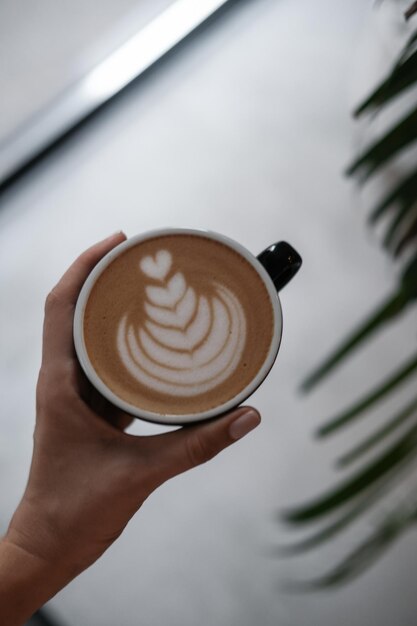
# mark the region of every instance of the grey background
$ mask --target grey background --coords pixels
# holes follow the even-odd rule
[[[0,124],[0,141],[13,133],[23,123],[29,120],[81,77],[127,39],[173,3],[172,0],[102,0],[98,3],[91,0],[61,0],[57,2],[50,0],[37,0],[33,2],[17,2],[13,0],[1,0],[0,5],[0,90],[2,94]]]
[[[0,506],[3,530],[23,491],[30,461],[34,418],[34,394],[40,358],[43,305],[47,293],[77,255],[95,241],[121,228],[129,235],[165,225],[209,228],[233,237],[256,254],[273,241],[285,238],[301,252],[305,264],[296,280],[283,291],[284,333],[280,355],[269,377],[249,400],[264,415],[261,427],[208,464],[168,482],[148,500],[105,556],[54,598],[49,606],[64,624],[174,626],[282,626],[414,624],[417,605],[415,597],[416,536],[409,534],[364,577],[333,593],[293,596],[281,589],[286,579],[321,574],[372,529],[373,520],[362,520],[338,541],[326,548],[290,561],[275,557],[274,547],[297,536],[276,521],[277,510],[311,497],[335,481],[332,461],[411,395],[410,384],[361,424],[326,443],[313,442],[314,427],[388,373],[413,350],[409,337],[416,327],[415,316],[408,315],[402,328],[391,328],[333,375],[326,384],[305,399],[296,393],[301,377],[378,301],[387,295],[395,282],[395,270],[380,250],[377,239],[365,229],[366,202],[341,172],[362,140],[349,116],[354,102],[371,79],[365,67],[381,48],[371,1],[310,0],[256,0],[242,2],[130,90],[3,197],[0,218],[0,327],[1,331]],[[17,59],[16,72],[2,73],[3,92],[18,100],[23,87]],[[41,47],[54,15],[47,11],[48,21],[32,25]],[[12,3],[3,3],[2,29],[17,18]],[[149,433],[164,429],[137,421],[132,432]],[[49,59],[40,51],[40,73],[47,83]],[[109,15],[121,12],[122,4],[108,1]],[[3,96],[0,106],[2,114],[12,105]],[[73,22],[82,31],[82,19]]]

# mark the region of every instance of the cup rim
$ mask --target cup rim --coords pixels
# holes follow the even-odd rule
[[[88,379],[106,399],[119,408],[138,418],[158,424],[179,425],[196,422],[218,416],[238,406],[254,392],[267,376],[275,361],[278,353],[281,341],[283,324],[281,303],[276,289],[268,273],[256,257],[242,245],[229,237],[211,230],[183,228],[154,229],[132,236],[115,247],[100,260],[89,274],[81,289],[76,304],[73,325],[73,336],[76,353],[81,366]],[[237,252],[247,260],[257,272],[261,278],[269,294],[274,315],[273,338],[267,355],[262,366],[250,383],[235,396],[222,404],[211,409],[196,413],[183,414],[159,413],[141,409],[129,403],[118,396],[103,382],[93,367],[89,358],[85,344],[83,326],[85,308],[88,298],[97,279],[111,262],[126,250],[144,241],[163,235],[189,234],[219,241]]]

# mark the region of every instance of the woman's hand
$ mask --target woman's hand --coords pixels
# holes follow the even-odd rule
[[[132,420],[131,416],[112,406],[89,383],[78,363],[73,343],[72,328],[75,305],[80,289],[91,270],[106,253],[126,238],[123,233],[118,233],[88,249],[72,265],[47,297],[45,309],[42,362],[36,392],[36,421],[33,456],[27,487],[0,547],[0,559],[3,563],[0,572],[0,624],[5,610],[2,590],[7,574],[7,562],[14,561],[14,566],[26,564],[27,579],[9,583],[9,609],[14,598],[21,608],[26,601],[25,614],[6,613],[10,624],[18,624],[28,616],[74,577],[97,560],[122,532],[128,522],[144,501],[157,487],[170,478],[208,460],[259,424],[260,416],[253,408],[239,408],[219,418],[155,436],[134,436],[123,431]],[[25,599],[16,597],[25,591]],[[36,579],[30,580],[32,568]]]

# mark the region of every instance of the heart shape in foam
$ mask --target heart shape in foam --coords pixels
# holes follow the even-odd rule
[[[172,307],[183,297],[186,290],[186,283],[184,277],[181,273],[177,272],[168,282],[166,287],[162,287],[150,286],[146,287],[146,292],[149,299],[154,305],[162,307]]]
[[[140,269],[149,277],[159,280],[164,280],[170,270],[172,263],[172,257],[169,251],[165,250],[159,250],[156,254],[154,258],[151,256],[145,256],[140,262]]]

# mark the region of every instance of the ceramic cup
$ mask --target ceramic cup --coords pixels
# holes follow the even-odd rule
[[[271,370],[277,356],[281,342],[283,322],[281,305],[278,293],[292,278],[296,274],[302,263],[300,255],[286,242],[273,243],[256,257],[241,244],[221,234],[209,231],[186,229],[166,228],[168,229],[153,230],[130,238],[118,245],[99,261],[86,280],[78,297],[74,316],[73,333],[75,348],[80,365],[91,383],[102,395],[114,405],[136,417],[156,423],[177,425],[195,422],[217,416],[239,405],[256,390]],[[97,279],[115,259],[129,248],[147,240],[158,236],[192,234],[218,241],[241,255],[256,271],[263,282],[270,297],[274,317],[272,338],[266,359],[256,375],[243,390],[230,400],[203,412],[190,414],[169,414],[169,406],[163,414],[141,409],[118,397],[101,379],[91,364],[85,345],[83,330],[84,311],[91,291]]]

